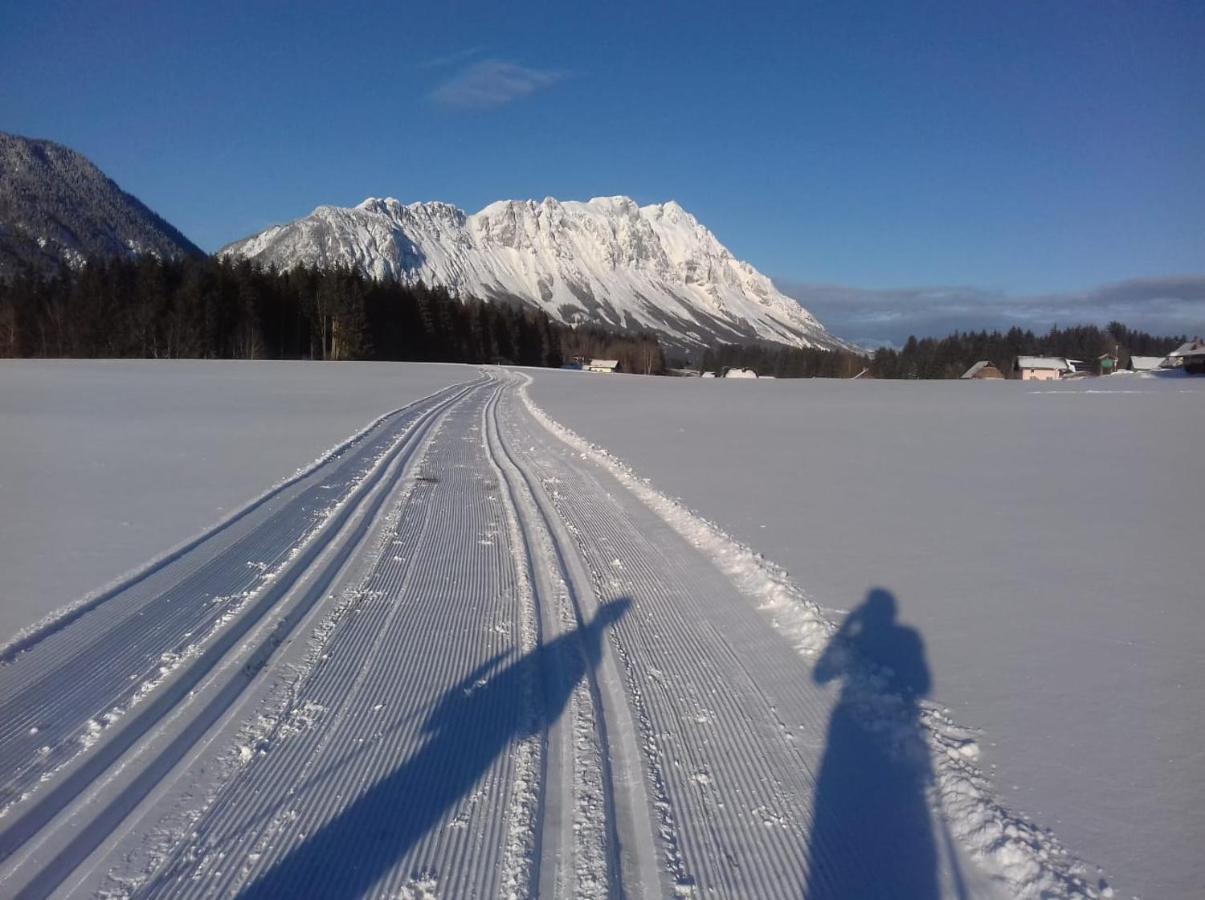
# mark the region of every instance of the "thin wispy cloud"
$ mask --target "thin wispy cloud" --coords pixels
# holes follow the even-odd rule
[[[780,281],[778,287],[810,310],[835,334],[861,344],[901,344],[910,336],[938,336],[957,330],[1006,329],[1016,326],[1042,332],[1053,325],[1104,324],[1116,320],[1138,329],[1166,335],[1205,333],[1205,274],[1128,280],[1104,285],[1086,291],[1021,295],[970,286],[953,286],[875,290],[843,286]]]
[[[565,72],[529,68],[510,61],[495,59],[485,59],[471,65],[430,93],[430,101],[447,108],[469,110],[494,108],[513,102],[550,87],[563,79]]]
[[[476,56],[482,52],[482,47],[473,47],[445,55],[434,57],[417,63],[416,67],[422,69],[428,69],[441,68],[461,63]]]

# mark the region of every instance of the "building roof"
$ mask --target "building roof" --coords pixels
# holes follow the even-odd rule
[[[1158,369],[1165,358],[1164,357],[1142,356],[1136,356],[1132,355],[1130,360],[1131,368],[1137,371],[1148,371]]]
[[[1061,371],[1072,371],[1072,367],[1065,358],[1060,358],[1025,356],[1018,356],[1015,364],[1017,368],[1052,370]]]
[[[982,360],[977,362],[966,371],[960,378],[963,379],[972,379],[980,372],[986,368],[996,368],[990,360]]]
[[[1188,356],[1196,356],[1205,355],[1205,341],[1199,338],[1185,343],[1169,354],[1167,358],[1182,358]]]
[[[589,367],[610,368],[616,368],[618,365],[618,360],[596,359],[591,359],[589,363]]]

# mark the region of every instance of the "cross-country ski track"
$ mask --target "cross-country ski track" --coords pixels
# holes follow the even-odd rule
[[[1007,813],[976,766],[973,735],[928,705],[900,697],[841,644],[825,649],[835,631],[782,573],[548,418],[526,396],[527,375],[491,369],[383,417],[316,465],[138,575],[0,649],[0,893],[5,896],[322,897],[822,897],[1095,896],[1104,888],[1046,832]]]

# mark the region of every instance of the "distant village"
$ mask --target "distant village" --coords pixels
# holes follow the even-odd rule
[[[1047,381],[1109,375],[1125,372],[1160,374],[1179,370],[1186,374],[1205,375],[1205,341],[1199,338],[1184,343],[1164,357],[1131,355],[1126,360],[1127,365],[1123,367],[1117,353],[1106,353],[1090,360],[1022,355],[1015,357],[1011,371],[1007,375],[990,361],[984,360],[975,363],[960,377],[965,380],[1001,380],[1009,377],[1029,381]]]
[[[560,368],[568,370],[577,370],[600,374],[611,374],[624,371],[617,359],[598,359],[579,357],[573,357],[565,362]],[[718,372],[687,369],[671,370],[669,374],[712,378],[716,378],[773,379],[771,375],[759,375],[753,368],[732,366],[725,367]]]
[[[1205,375],[1205,339],[1197,338],[1181,345],[1165,356],[1123,355],[1116,353],[1105,353],[1088,360],[1059,357],[1020,355],[1014,357],[1011,368],[1006,372],[989,360],[980,360],[971,366],[959,377],[963,380],[1003,380],[1046,381],[1072,379],[1128,373]],[[757,372],[756,368],[745,366],[725,366],[713,371],[684,368],[671,370],[670,374],[705,378],[772,379],[776,376]],[[619,360],[582,357],[571,357],[561,368],[600,374],[611,374],[624,371]],[[856,379],[866,376],[870,369],[864,368],[849,377]]]

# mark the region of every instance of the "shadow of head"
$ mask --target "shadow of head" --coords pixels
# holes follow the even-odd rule
[[[905,698],[926,696],[931,688],[931,678],[925,658],[924,645],[918,630],[897,622],[898,604],[893,592],[877,586],[869,591],[863,602],[849,614],[818,664],[813,676],[821,683],[848,672],[850,664],[857,659],[873,673],[885,680],[886,689]]]
[[[446,692],[424,722],[424,731],[430,733],[445,730],[464,717],[473,715],[473,708],[515,703],[522,694],[524,682],[547,669],[558,672],[559,677],[545,680],[553,686],[546,692],[545,703],[537,720],[540,724],[559,714],[563,697],[589,670],[598,664],[602,642],[606,629],[624,617],[633,603],[625,596],[601,604],[591,620],[579,628],[565,633],[516,659],[511,649],[495,654],[467,675],[454,687]]]
[[[896,598],[891,592],[881,588],[874,588],[868,594],[862,605],[850,615],[857,633],[894,627],[898,608]]]
[[[620,620],[629,610],[632,604],[631,598],[621,597],[602,604],[596,613],[592,623],[588,626],[601,630]]]

